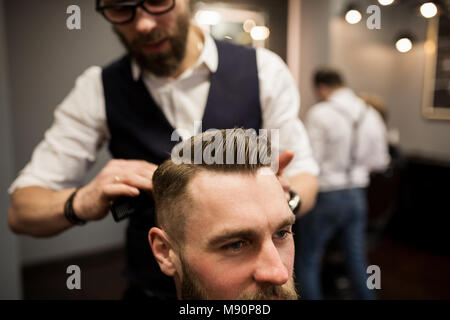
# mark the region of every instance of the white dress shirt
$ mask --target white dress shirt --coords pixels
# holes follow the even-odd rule
[[[9,189],[10,193],[21,187],[36,185],[56,190],[72,187],[80,184],[87,171],[95,161],[97,152],[103,144],[109,140],[110,134],[107,126],[101,67],[94,66],[87,69],[76,81],[75,86],[70,93],[56,109],[52,126],[46,131],[45,136],[33,152],[32,159],[20,173]],[[288,176],[292,176],[302,173],[318,174],[319,170],[313,157],[306,131],[298,117],[300,100],[297,86],[287,67],[280,57],[268,50],[260,48],[256,51],[262,113],[262,128],[267,129],[279,129],[280,151],[289,149],[294,151],[295,157],[284,173]],[[192,136],[200,128],[194,128],[194,121],[201,121],[206,106],[210,83],[209,76],[218,69],[218,54],[216,44],[209,34],[205,33],[205,42],[201,54],[196,64],[177,78],[159,78],[147,72],[142,73],[143,81],[156,103],[160,106],[169,123],[175,128],[190,132]],[[139,79],[142,70],[132,62],[132,72],[135,82]],[[183,135],[183,140],[190,137]]]
[[[366,187],[369,182],[369,173],[373,170],[382,170],[387,166],[390,160],[388,150],[385,124],[375,109],[367,105],[348,88],[342,88],[334,92],[328,100],[314,105],[308,112],[305,123],[309,135],[314,156],[320,167],[319,183],[320,191],[329,191],[355,187]],[[353,142],[352,134],[355,134],[351,125],[360,118],[360,125],[356,131],[357,140],[354,152],[354,160],[351,160],[351,146]]]

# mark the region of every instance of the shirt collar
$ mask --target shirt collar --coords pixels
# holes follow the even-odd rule
[[[204,36],[204,44],[203,49],[196,63],[193,68],[196,68],[204,64],[208,68],[211,73],[215,73],[218,68],[218,53],[216,44],[212,36],[208,32],[197,26],[194,26],[200,29]],[[142,73],[142,70],[133,58],[131,62],[131,66],[132,76],[134,81],[138,81]]]
[[[200,65],[202,63],[203,63],[207,66],[211,73],[215,73],[217,71],[219,62],[218,59],[218,53],[216,44],[214,40],[210,34],[204,30],[202,30],[204,37],[205,41],[203,50],[199,58]]]
[[[339,101],[344,99],[348,99],[349,97],[353,97],[354,95],[353,91],[350,88],[346,87],[342,87],[333,92],[328,99],[328,100],[333,101]]]

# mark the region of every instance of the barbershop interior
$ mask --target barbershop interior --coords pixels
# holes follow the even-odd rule
[[[129,254],[131,218],[118,219],[111,212],[84,225],[72,206],[76,193],[66,192],[55,220],[35,218],[46,214],[29,201],[30,222],[27,227],[18,226],[17,213],[27,200],[12,196],[21,187],[40,185],[54,191],[89,186],[113,158],[124,158],[127,151],[115,153],[118,145],[129,137],[117,139],[121,113],[113,120],[111,96],[117,97],[104,77],[105,97],[100,86],[74,90],[101,74],[91,66],[107,67],[139,46],[125,37],[147,22],[164,36],[169,18],[184,11],[202,34],[227,44],[222,48],[246,47],[247,52],[256,52],[258,80],[260,96],[283,81],[296,84],[268,97],[282,102],[295,97],[289,110],[300,110],[288,121],[304,128],[300,148],[316,157],[315,143],[321,136],[313,124],[323,127],[333,121],[326,134],[334,137],[331,146],[319,148],[324,158],[339,154],[348,161],[343,171],[351,179],[352,166],[360,159],[352,151],[366,149],[369,159],[384,158],[384,165],[367,168],[366,182],[359,186],[363,203],[361,235],[350,238],[348,248],[341,239],[346,221],[337,226],[332,212],[323,218],[320,227],[308,230],[306,220],[313,224],[327,193],[337,193],[326,187],[333,180],[332,169],[317,159],[317,198],[311,209],[296,220],[293,237],[295,245],[294,279],[299,299],[338,300],[450,300],[450,207],[446,182],[450,180],[450,0],[189,0],[128,1],[128,8],[121,1],[67,0],[0,0],[0,182],[0,300],[115,300],[141,298],[134,287],[130,292],[129,259],[153,259],[147,238],[140,254]],[[325,108],[332,108],[333,89],[350,96],[364,106],[382,129],[382,141],[376,146],[368,145],[370,133],[362,140],[350,136],[348,150],[339,150],[339,124],[347,124],[344,131],[359,137],[360,117],[347,122],[336,110],[325,115]],[[94,145],[90,151],[78,149],[92,135],[88,124],[59,125],[57,134],[48,129],[62,121],[66,107],[55,112],[59,106],[70,106],[68,99],[91,99],[109,107],[89,108],[83,118],[98,120],[99,114],[108,113],[108,125],[117,144]],[[254,86],[238,67],[249,63],[235,61],[236,68],[220,69],[221,54],[219,50],[219,75],[211,78],[210,103],[213,97],[213,80],[221,76],[245,82],[241,91],[244,97]],[[181,109],[183,100],[200,93],[201,85],[183,84],[170,96]],[[275,105],[270,115],[263,107],[269,103],[259,99],[263,123],[277,123],[280,118]],[[45,222],[65,225],[49,233],[34,231],[45,226]],[[307,251],[317,262],[308,270],[303,256]],[[252,59],[235,51],[223,59]],[[315,248],[302,233],[309,234],[323,246]],[[164,39],[163,44],[147,45],[149,52],[168,45]],[[346,249],[360,251],[361,256],[350,258]],[[51,199],[33,199],[49,208]],[[293,132],[280,130],[280,142]],[[114,176],[115,187],[123,184],[119,174]],[[160,84],[155,70],[155,79],[152,96]],[[236,93],[230,101],[247,101]],[[74,158],[84,158],[85,162],[75,164]],[[208,46],[199,44],[200,53]],[[165,100],[154,97],[157,105]],[[270,77],[263,80],[263,69]],[[65,163],[54,165],[55,158]],[[125,123],[128,115],[125,111],[122,118]],[[183,85],[191,90],[185,95]],[[260,63],[264,55],[268,64]],[[341,207],[342,199],[333,208]],[[383,149],[386,155],[376,155]]]

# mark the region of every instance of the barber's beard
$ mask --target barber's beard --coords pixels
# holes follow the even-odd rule
[[[137,63],[141,69],[145,70],[159,77],[167,77],[172,75],[176,72],[185,56],[186,50],[187,40],[190,22],[190,16],[188,12],[187,14],[180,15],[177,20],[177,28],[172,35],[164,29],[155,29],[146,34],[139,34],[130,42],[126,40],[124,36],[115,30],[119,37],[131,56]],[[142,51],[143,45],[149,42],[157,42],[166,38],[169,42],[169,49],[163,52],[147,54]]]
[[[275,298],[283,300],[298,300],[298,295],[296,291],[293,277],[286,284],[279,286],[268,285],[259,289],[255,292],[251,293],[244,293],[237,298],[237,300],[269,300]],[[181,258],[181,262],[183,273],[183,278],[181,284],[181,299],[186,300],[208,300],[209,298],[206,290],[202,285],[195,274]]]

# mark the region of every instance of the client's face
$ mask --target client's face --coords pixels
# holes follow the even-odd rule
[[[188,191],[193,201],[186,223],[185,245],[181,258],[181,294],[183,299],[297,299],[293,279],[294,245],[291,230],[295,219],[287,204],[284,193],[277,178],[268,168],[263,168],[255,175],[202,172],[193,178],[188,187]]]

